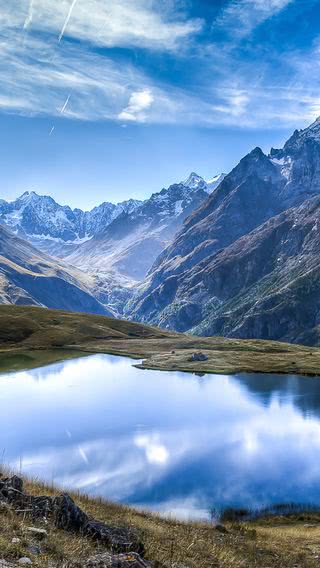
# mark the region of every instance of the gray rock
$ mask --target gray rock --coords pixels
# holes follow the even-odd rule
[[[41,548],[37,545],[33,544],[29,544],[27,547],[28,552],[29,552],[34,555],[40,555],[41,553]]]
[[[11,543],[14,544],[19,544],[21,542],[20,538],[16,537],[13,537]]]
[[[196,352],[191,355],[191,356],[188,360],[188,361],[193,362],[199,362],[208,360],[208,356],[205,354],[201,352]]]
[[[18,564],[21,565],[32,565],[32,562],[30,558],[28,557],[22,557],[18,560]]]
[[[142,555],[144,547],[137,534],[132,530],[125,527],[119,527],[109,526],[101,522],[91,518],[77,506],[71,497],[67,494],[63,494],[54,498],[46,496],[32,496],[23,492],[23,480],[15,476],[8,478],[0,478],[0,498],[5,499],[12,505],[13,509],[27,511],[33,518],[42,517],[51,517],[55,526],[60,529],[77,533],[81,535],[90,537],[104,545],[113,552],[123,553],[134,552]]]
[[[223,533],[228,533],[228,532],[227,528],[224,525],[220,524],[216,524],[218,525],[214,525],[216,526],[214,527],[216,531]]]

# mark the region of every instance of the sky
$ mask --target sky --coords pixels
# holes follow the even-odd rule
[[[131,197],[146,198],[153,192],[186,178],[192,170],[209,179],[219,172],[227,172],[249,151],[257,145],[267,152],[271,146],[280,147],[295,128],[304,128],[320,114],[320,32],[319,28],[320,0],[9,0],[0,0],[0,144],[1,198],[13,199],[28,189],[51,195],[60,203],[88,209],[104,201],[117,202]]]

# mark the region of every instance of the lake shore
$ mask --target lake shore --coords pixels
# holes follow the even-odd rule
[[[224,525],[205,522],[182,522],[174,519],[163,518],[158,515],[95,498],[76,492],[71,492],[70,496],[85,515],[107,526],[112,531],[133,531],[144,547],[143,553],[145,565],[155,568],[184,566],[190,568],[223,568],[240,568],[245,566],[290,568],[297,566],[304,568],[318,566],[318,560],[320,529],[320,514],[304,513],[267,517],[245,523],[227,521]],[[19,558],[30,558],[32,565],[42,568],[50,566],[54,568],[69,567],[85,568],[95,564],[89,564],[87,560],[107,553],[109,549],[106,545],[91,538],[57,525],[55,516],[49,513],[46,518],[33,518],[30,512],[18,513],[15,498],[10,502],[5,498],[0,509],[0,559],[7,561],[10,568],[16,566]],[[60,492],[59,488],[46,485],[37,480],[24,479],[23,492],[32,504],[33,497],[44,496],[49,500],[53,500]],[[128,563],[118,565],[137,567],[133,555],[127,554]]]
[[[170,370],[197,373],[235,374],[242,373],[269,373],[320,376],[320,349],[316,348],[273,341],[229,339],[216,337],[211,338],[190,336],[122,320],[116,320],[104,317],[32,307],[10,306],[0,306],[0,358],[3,362],[11,360],[14,370],[19,370],[19,358],[21,369],[57,361],[83,354],[101,353],[125,356],[141,360],[137,365],[140,369]],[[190,360],[196,351],[205,354],[205,360],[201,361]],[[5,370],[5,366],[2,362],[0,370]]]

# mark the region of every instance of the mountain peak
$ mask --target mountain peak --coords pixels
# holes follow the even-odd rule
[[[195,189],[204,188],[206,184],[203,178],[195,172],[191,172],[189,176],[183,181],[181,183],[185,186],[190,188],[191,189]]]
[[[32,191],[25,191],[21,196],[17,198],[17,201],[22,200],[24,200],[31,197],[35,196],[39,197],[37,193],[35,191],[31,190]]]

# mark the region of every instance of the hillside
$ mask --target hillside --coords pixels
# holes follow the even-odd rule
[[[293,345],[271,341],[247,340],[234,340],[215,337],[204,338],[175,333],[144,325],[112,318],[31,307],[0,306],[0,353],[3,360],[1,368],[14,364],[15,368],[40,365],[47,361],[61,359],[82,353],[105,353],[121,355],[144,360],[137,366],[143,369],[176,370],[201,373],[227,373],[250,372],[290,373],[312,375],[319,375],[320,363],[320,350],[299,345]],[[192,360],[192,355],[196,352],[201,352],[206,356],[204,361]]]
[[[320,301],[320,291],[317,286],[317,267],[319,263],[319,230],[318,226],[320,182],[320,118],[304,131],[296,131],[281,150],[272,149],[268,157],[258,147],[242,159],[204,204],[188,218],[170,246],[158,257],[148,275],[124,310],[127,316],[133,319],[180,331],[204,335],[222,335],[228,337],[274,339],[312,345],[319,345],[318,322],[318,305]]]
[[[21,304],[44,306],[50,308],[58,308],[76,311],[112,315],[112,312],[96,299],[92,292],[96,284],[93,278],[77,269],[66,265],[41,252],[30,244],[16,236],[4,227],[0,226],[0,303],[7,304]]]

